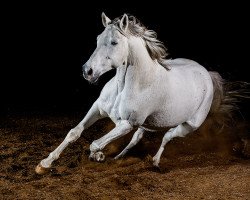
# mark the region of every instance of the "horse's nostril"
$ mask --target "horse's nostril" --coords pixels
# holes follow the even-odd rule
[[[93,71],[92,68],[90,68],[87,73],[88,76],[92,75]]]

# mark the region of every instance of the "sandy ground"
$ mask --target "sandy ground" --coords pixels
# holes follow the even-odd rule
[[[159,169],[152,166],[152,157],[159,147],[163,133],[147,133],[141,142],[127,154],[125,158],[115,161],[112,158],[119,153],[131,138],[131,134],[107,146],[104,151],[107,159],[104,163],[97,163],[88,160],[89,150],[89,144],[95,139],[108,132],[114,125],[108,120],[101,120],[84,133],[82,137],[64,151],[59,160],[54,163],[50,172],[44,175],[36,175],[34,169],[38,163],[60,144],[69,130],[75,126],[81,119],[81,115],[31,115],[26,114],[1,118],[0,131],[0,199],[227,199],[250,199],[250,167],[248,135],[246,125],[239,123],[233,124],[234,128],[227,128],[219,132],[213,122],[209,121],[197,131],[184,138],[173,139],[167,146],[161,161]]]

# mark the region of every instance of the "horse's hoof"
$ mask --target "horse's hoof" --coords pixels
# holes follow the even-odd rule
[[[153,165],[154,167],[159,168],[159,160],[158,159],[154,157],[153,160]]]
[[[48,172],[50,168],[47,168],[43,167],[40,163],[36,166],[35,171],[36,173],[40,175],[44,174]]]
[[[159,168],[159,163],[155,162],[153,162],[153,166],[156,168]]]
[[[104,156],[103,152],[99,151],[100,152],[96,152],[95,155],[95,160],[98,162],[104,162],[105,160],[105,154]]]
[[[95,161],[100,162],[104,162],[105,160],[105,154],[104,156],[103,152],[99,151],[98,152],[92,153],[91,154],[89,158],[94,160]]]

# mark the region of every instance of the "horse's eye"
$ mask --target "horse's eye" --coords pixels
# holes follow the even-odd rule
[[[111,45],[115,46],[115,45],[119,44],[115,41],[111,41]]]

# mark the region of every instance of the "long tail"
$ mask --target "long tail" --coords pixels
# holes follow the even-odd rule
[[[233,113],[235,113],[235,111],[239,110],[238,104],[242,99],[243,98],[250,98],[250,92],[249,88],[250,84],[246,82],[239,81],[235,82],[230,82],[226,81],[222,78],[218,72],[210,71],[209,73],[212,79],[214,88],[214,96],[209,115],[218,120],[215,120],[220,124],[224,126],[230,124],[233,117]]]

